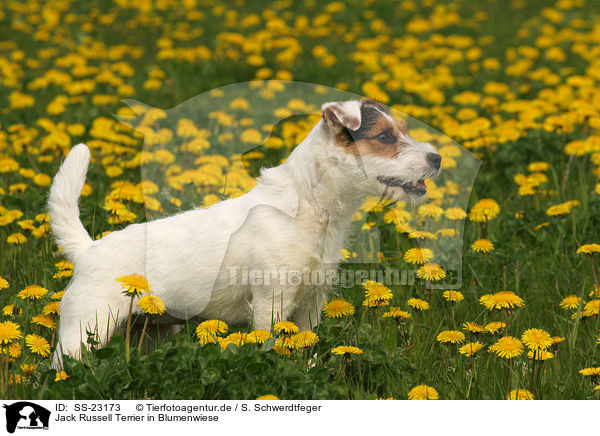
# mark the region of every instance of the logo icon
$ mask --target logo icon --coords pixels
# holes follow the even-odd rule
[[[14,433],[16,428],[23,429],[48,429],[50,416],[51,412],[43,407],[31,402],[22,401],[8,405],[4,405],[6,416],[6,428],[9,433]]]

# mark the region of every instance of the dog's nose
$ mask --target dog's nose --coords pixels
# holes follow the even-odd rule
[[[441,164],[442,158],[439,154],[435,153],[427,153],[426,158],[427,162],[434,168],[437,170],[439,170]]]

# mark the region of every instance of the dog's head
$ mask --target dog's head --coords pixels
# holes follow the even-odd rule
[[[431,144],[417,141],[408,134],[405,123],[395,118],[386,106],[373,100],[366,99],[359,101],[332,102],[322,105],[323,118],[329,129],[329,139],[330,155],[336,157],[337,164],[345,166],[342,170],[353,176],[353,183],[356,183],[356,189],[372,195],[386,195],[395,200],[408,200],[415,202],[425,198],[426,188],[424,180],[439,174],[442,159]]]

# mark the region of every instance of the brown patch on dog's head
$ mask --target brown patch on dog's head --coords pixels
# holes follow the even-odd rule
[[[357,130],[352,130],[345,127],[341,129],[334,135],[336,144],[344,148],[346,152],[356,155],[372,155],[389,158],[397,156],[403,147],[406,146],[405,139],[407,135],[407,131],[405,123],[396,119],[390,112],[386,106],[374,100],[366,99],[361,102],[360,108],[361,120],[360,126]]]

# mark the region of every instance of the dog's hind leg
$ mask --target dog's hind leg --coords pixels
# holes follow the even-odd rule
[[[113,309],[107,306],[97,309],[90,305],[84,310],[77,310],[78,317],[70,316],[66,314],[61,315],[56,348],[53,355],[52,367],[55,369],[62,369],[62,355],[65,354],[81,360],[82,347],[89,348],[91,341],[95,341],[104,346],[126,317],[128,313],[128,309],[126,304],[121,307]]]
[[[271,330],[272,325],[281,321],[288,320],[295,307],[295,298],[298,291],[298,286],[267,286],[261,285],[252,288],[252,302],[251,306],[253,319],[253,329],[260,329]]]
[[[292,316],[292,320],[298,325],[300,331],[306,331],[311,330],[317,326],[320,322],[322,302],[324,294],[320,293],[314,297],[303,299],[298,305]]]

